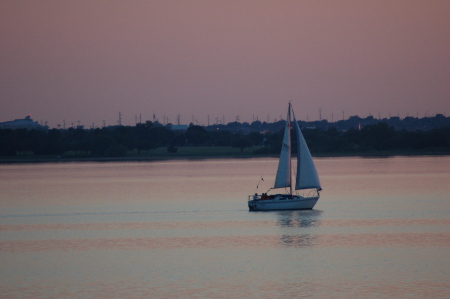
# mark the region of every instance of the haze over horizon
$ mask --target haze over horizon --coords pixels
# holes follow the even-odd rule
[[[0,58],[0,123],[29,115],[36,121],[48,121],[49,127],[79,122],[87,127],[117,124],[119,111],[124,125],[133,125],[140,114],[143,121],[152,120],[154,113],[161,123],[165,115],[171,123],[177,123],[177,115],[181,115],[181,123],[187,124],[193,121],[206,126],[209,115],[211,125],[217,120],[250,122],[257,117],[264,121],[285,117],[288,101],[292,102],[298,120],[317,120],[321,109],[322,119],[338,120],[352,115],[382,117],[416,115],[420,117],[450,113],[450,1],[443,0],[375,1],[362,0],[328,1],[210,1],[202,0],[180,1],[60,1],[52,0],[30,1],[0,1],[0,36],[2,43]]]

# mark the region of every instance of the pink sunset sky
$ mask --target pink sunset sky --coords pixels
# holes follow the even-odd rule
[[[123,125],[135,125],[136,117],[151,121],[154,113],[161,123],[165,115],[174,124],[179,113],[183,124],[194,121],[205,126],[209,115],[211,125],[217,120],[251,122],[257,117],[265,122],[284,117],[288,101],[292,101],[298,119],[318,120],[320,108],[322,119],[337,120],[353,115],[381,117],[398,116],[431,116],[437,113],[450,114],[450,1],[424,0],[361,0],[231,1],[189,0],[183,1],[41,0],[37,1],[3,0],[0,4],[0,123],[30,114],[35,121],[47,121],[50,127],[79,122],[86,127],[117,124],[120,111]]]

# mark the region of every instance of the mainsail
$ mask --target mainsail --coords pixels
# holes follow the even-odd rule
[[[294,114],[294,125],[296,133],[297,145],[297,166],[296,183],[295,190],[306,189],[311,189],[315,188],[321,191],[321,186],[317,171],[313,161],[308,147],[299,127]]]
[[[291,117],[290,116],[291,106],[289,103],[286,125],[283,140],[281,152],[275,181],[274,188],[278,188],[289,187],[291,186],[291,149],[290,126],[290,121]]]

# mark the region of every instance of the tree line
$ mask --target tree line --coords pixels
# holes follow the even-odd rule
[[[221,129],[210,129],[191,124],[186,131],[175,131],[165,126],[148,121],[134,126],[121,126],[92,129],[86,130],[82,128],[54,129],[45,131],[20,129],[16,130],[4,129],[0,130],[0,156],[41,155],[100,157],[115,157],[126,156],[129,151],[135,151],[141,153],[164,146],[167,151],[176,155],[177,149],[184,146],[228,146],[238,148],[242,151],[250,147],[255,155],[262,154],[278,154],[283,134],[282,129],[274,132],[269,131],[244,133]],[[435,149],[450,152],[450,127],[443,127],[430,130],[417,130],[413,131],[397,130],[383,122],[378,122],[359,129],[351,128],[345,131],[339,131],[336,127],[322,128],[303,128],[302,131],[310,149],[313,154],[354,153],[359,153],[390,150],[398,150],[402,151]]]

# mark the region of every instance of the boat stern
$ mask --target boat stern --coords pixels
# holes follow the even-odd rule
[[[248,198],[248,205],[249,211],[253,211],[256,210],[256,201],[260,199],[260,198],[261,197],[256,194],[252,195],[249,195]]]

